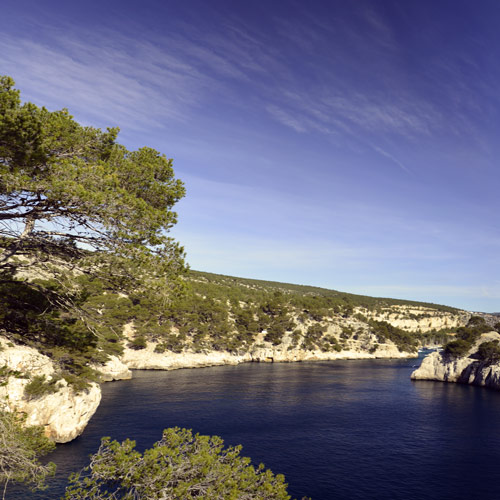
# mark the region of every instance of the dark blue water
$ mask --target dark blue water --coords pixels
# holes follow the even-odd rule
[[[58,498],[64,490],[63,478],[86,463],[88,455],[97,449],[101,436],[106,435],[119,440],[129,437],[136,440],[139,448],[149,447],[161,437],[162,429],[171,426],[189,427],[202,434],[221,435],[227,444],[243,444],[243,454],[286,476],[292,497],[312,496],[313,500],[332,499],[500,499],[500,393],[482,388],[424,381],[412,382],[409,377],[418,360],[375,360],[296,363],[292,364],[256,364],[165,372],[143,371],[134,372],[134,380],[103,384],[103,402],[83,435],[72,443],[59,446],[50,458],[58,464],[59,475],[54,487],[35,498]],[[18,490],[7,498],[25,498]]]

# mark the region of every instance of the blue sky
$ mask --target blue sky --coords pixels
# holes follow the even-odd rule
[[[456,0],[357,0],[249,2],[222,0],[148,1],[57,1],[3,0],[0,39],[0,73],[12,76],[25,99],[55,110],[66,106],[80,122],[100,127],[120,126],[120,141],[130,148],[149,145],[174,158],[175,174],[185,182],[188,196],[178,204],[179,222],[172,233],[185,247],[191,268],[224,274],[313,285],[364,294],[422,300],[482,311],[500,311],[500,232],[499,227],[500,159],[500,3],[495,0],[468,1]]]

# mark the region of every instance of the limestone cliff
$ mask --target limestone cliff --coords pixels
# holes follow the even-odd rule
[[[357,312],[359,312],[368,318],[380,321],[385,321],[398,328],[413,332],[419,331],[425,333],[434,330],[453,329],[465,325],[472,314],[466,311],[451,312],[435,310],[428,307],[422,306],[392,305],[376,310],[369,310],[362,308],[357,308]]]
[[[452,329],[466,324],[471,314],[462,310],[452,313],[433,309],[426,307],[392,305],[376,312],[361,308],[356,308],[351,316],[346,317],[341,314],[335,314],[317,322],[310,319],[302,320],[294,315],[297,326],[296,330],[286,332],[277,345],[267,340],[267,332],[254,333],[253,338],[233,352],[202,348],[193,344],[192,339],[185,336],[181,345],[177,347],[177,353],[162,347],[161,340],[144,342],[144,346],[132,348],[135,334],[133,323],[128,323],[124,328],[125,350],[120,360],[131,369],[152,369],[167,370],[249,362],[287,362],[313,360],[398,358],[416,357],[417,345],[429,345],[429,336],[413,345],[402,346],[373,332],[370,320],[388,323],[407,332],[428,332],[432,330]],[[311,327],[321,327],[314,342],[309,342]],[[177,336],[180,332],[175,328],[171,328],[170,335]]]
[[[101,391],[99,385],[94,383],[86,390],[76,394],[63,378],[55,384],[56,392],[45,394],[38,397],[28,398],[25,394],[25,388],[35,376],[44,376],[47,383],[52,380],[56,372],[51,359],[30,347],[13,345],[4,338],[0,336],[0,368],[2,368],[2,383],[0,387],[0,400],[8,411],[20,412],[26,414],[26,421],[28,425],[40,425],[44,427],[46,435],[57,443],[62,443],[70,441],[82,433],[89,420],[95,412],[101,400]]]
[[[137,350],[125,348],[120,361],[130,369],[146,369],[167,370],[224,365],[235,365],[247,362],[290,362],[320,360],[355,359],[403,358],[414,357],[415,353],[401,351],[391,342],[377,345],[377,349],[370,351],[366,349],[362,342],[352,341],[345,350],[324,352],[318,349],[311,350],[295,346],[292,342],[290,336],[286,336],[281,344],[276,346],[269,342],[265,342],[260,334],[255,343],[245,352],[238,354],[225,351],[193,352],[190,348],[180,353],[176,353],[168,351],[161,353],[156,352],[157,344],[149,341],[144,349]]]
[[[305,361],[322,360],[353,359],[371,359],[394,358],[406,358],[416,356],[416,354],[408,352],[400,352],[396,345],[390,342],[378,345],[377,349],[371,352],[358,346],[352,345],[340,351],[322,351],[318,349],[310,350],[288,346],[286,342],[278,346],[274,346],[269,343],[266,345],[255,346],[251,352],[252,361],[265,362],[286,362]]]
[[[204,367],[222,365],[234,365],[246,362],[253,361],[249,353],[239,355],[223,351],[215,351],[200,353],[193,352],[188,350],[181,353],[176,353],[168,351],[161,353],[155,352],[156,343],[148,342],[146,347],[140,350],[136,350],[125,348],[121,361],[130,369],[174,370],[175,369]]]
[[[450,359],[441,352],[436,352],[432,353],[424,359],[420,367],[412,373],[411,378],[415,380],[432,380],[448,382],[454,382],[488,387],[496,389],[500,389],[500,363],[489,363],[478,359],[474,357],[478,350],[479,345],[485,342],[500,340],[500,335],[496,332],[491,332],[482,335],[469,350],[465,356],[454,359]]]

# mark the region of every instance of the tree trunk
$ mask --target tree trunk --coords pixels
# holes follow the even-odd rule
[[[10,245],[0,254],[0,268],[9,267],[9,259],[18,251],[20,244],[21,240],[28,238],[33,231],[35,225],[36,219],[32,215],[27,217],[26,223],[23,231],[19,238]]]
[[[33,217],[29,217],[26,222],[25,228],[20,236],[20,240],[28,237],[32,232],[35,226],[35,218]]]

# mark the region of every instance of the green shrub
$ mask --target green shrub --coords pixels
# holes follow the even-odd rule
[[[315,323],[308,327],[306,334],[309,338],[317,340],[321,338],[326,330],[326,327],[325,327],[318,323]]]
[[[45,375],[38,375],[33,378],[24,388],[24,395],[26,399],[30,400],[39,398],[43,396],[57,392],[58,388],[57,385],[58,379],[55,378],[50,381],[47,381]]]
[[[455,358],[461,357],[465,355],[471,347],[471,342],[463,339],[458,339],[448,343],[444,347],[444,351],[443,351],[445,355],[450,357]]]
[[[90,386],[90,379],[80,376],[67,372],[62,375],[64,379],[73,390],[76,393],[80,393],[86,391]]]
[[[254,467],[249,458],[240,456],[241,446],[225,448],[222,438],[215,436],[193,435],[191,430],[176,428],[164,430],[162,439],[151,448],[141,453],[136,450],[134,441],[126,440],[121,443],[104,438],[97,453],[91,457],[92,466],[70,478],[70,485],[66,490],[65,500],[73,500],[94,498],[151,499],[159,498],[182,499],[200,498],[207,499],[244,499],[290,500],[283,475],[275,475],[261,465]]]
[[[267,341],[272,342],[273,345],[279,345],[282,341],[284,334],[288,331],[293,329],[297,326],[285,311],[279,311],[276,315],[271,317],[267,331],[265,339]]]
[[[341,336],[341,338],[345,340],[350,338],[354,333],[354,331],[352,327],[342,325],[341,328],[342,332],[340,336]]]
[[[314,323],[308,327],[307,331],[306,331],[304,340],[303,347],[308,350],[314,350],[322,347],[323,343],[322,343],[321,339],[327,328],[319,323]]]
[[[340,352],[342,349],[341,345],[339,344],[337,339],[334,337],[330,335],[326,335],[320,340],[318,344],[322,352],[329,352],[333,351]]]
[[[265,335],[265,340],[270,342],[274,345],[278,345],[280,344],[285,333],[285,328],[279,323],[275,323],[270,325],[267,332],[266,337]]]
[[[7,365],[3,365],[5,366],[0,367],[0,387],[3,386],[7,385],[9,376],[10,376],[10,370],[8,366]]]
[[[243,309],[237,307],[234,312],[235,318],[235,323],[236,327],[240,333],[244,335],[258,333],[259,325],[255,317],[253,308],[249,308]]]
[[[23,483],[33,491],[46,488],[45,479],[54,475],[56,467],[53,463],[40,463],[38,458],[55,449],[55,444],[45,437],[43,427],[26,426],[26,417],[13,412],[6,412],[0,403],[0,435],[1,439],[0,458],[0,482],[2,493],[2,498],[15,498],[8,495],[8,485],[12,483]],[[29,493],[22,498],[30,497]]]
[[[147,347],[147,341],[145,336],[143,335],[140,335],[136,336],[130,341],[128,345],[131,349],[135,350],[139,350],[143,349]]]
[[[418,337],[422,345],[434,344],[438,344],[443,345],[451,341],[451,337],[449,333],[449,329],[435,330],[436,329],[424,333],[418,332]]]
[[[342,311],[342,315],[344,318],[348,318],[349,317],[353,314],[354,310],[354,309],[353,305],[349,304],[345,305]]]
[[[7,385],[9,376],[10,377],[21,378],[29,378],[29,375],[19,371],[10,369],[7,365],[5,365],[0,367],[0,387],[3,386]]]
[[[500,344],[498,340],[492,340],[494,341],[484,342],[480,345],[476,354],[479,359],[489,364],[494,363],[500,361]]]
[[[417,352],[418,340],[414,334],[407,332],[384,321],[369,320],[369,324],[373,333],[375,334],[379,343],[383,343],[387,340],[391,340],[398,348],[398,350],[408,352]]]
[[[155,347],[155,352],[160,353],[164,353],[165,351],[169,351],[177,353],[181,353],[186,345],[186,335],[182,334],[177,335],[173,334],[169,334],[163,338],[161,343],[157,344]]]
[[[303,336],[303,335],[301,331],[302,330],[296,329],[292,332],[291,337],[291,339],[290,348],[294,349],[295,348],[298,346],[300,338]]]
[[[365,323],[369,322],[368,321],[368,318],[364,315],[358,312],[352,316],[353,318]]]
[[[154,352],[160,354],[164,353],[167,349],[164,343],[159,343],[155,346],[154,351]]]
[[[467,326],[471,327],[476,326],[481,326],[486,324],[486,322],[484,318],[480,316],[476,316],[474,315],[469,318],[469,320]]]
[[[450,342],[444,346],[444,351],[445,355],[455,358],[464,356],[471,348],[474,343],[480,338],[481,334],[491,331],[492,328],[486,323],[483,317],[477,316],[471,316],[466,326],[457,328],[456,333],[456,340]]]

